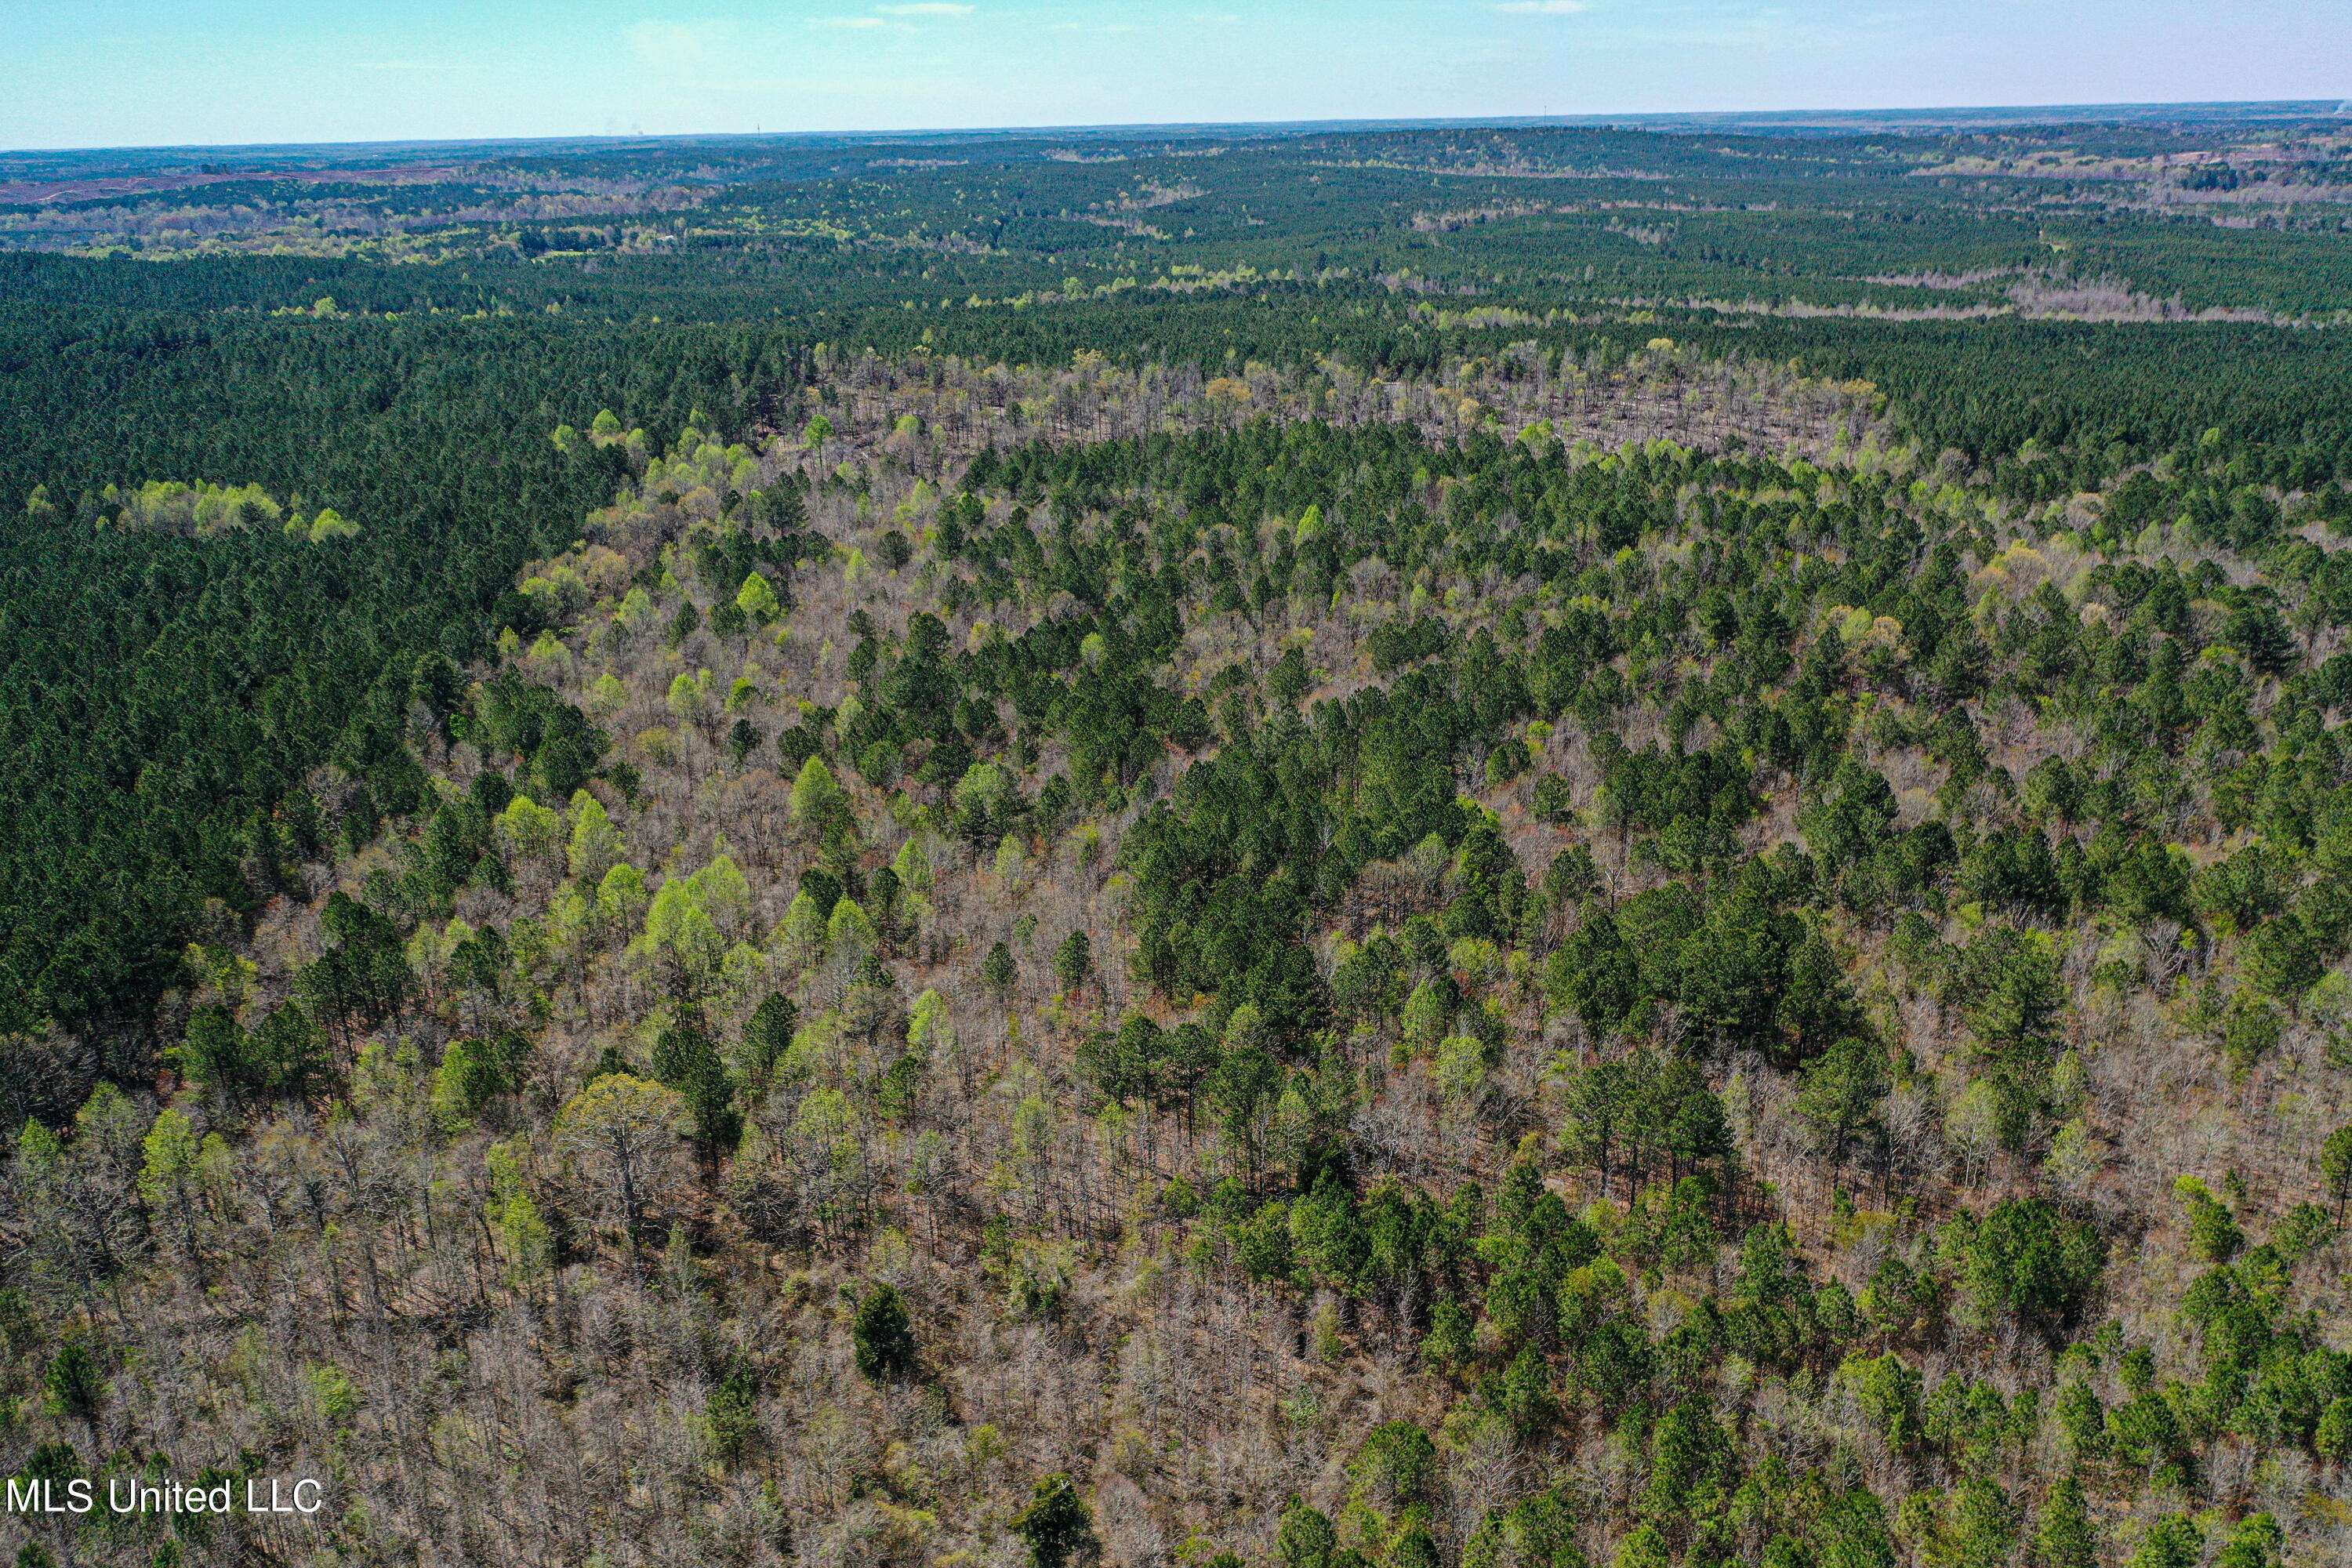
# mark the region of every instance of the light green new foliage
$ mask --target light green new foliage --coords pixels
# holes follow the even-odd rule
[[[933,887],[933,869],[930,857],[919,839],[909,838],[900,848],[892,863],[892,868],[903,888],[918,892],[929,893]]]
[[[778,931],[778,942],[784,962],[796,967],[807,967],[822,956],[826,941],[827,919],[810,894],[803,890],[795,896]]]
[[[770,958],[761,948],[749,942],[736,942],[729,947],[719,967],[718,981],[719,988],[730,1005],[740,1005],[769,982],[772,967]]]
[[[1465,937],[1454,942],[1449,948],[1448,962],[1453,969],[1462,972],[1473,986],[1489,983],[1501,967],[1502,956],[1493,941],[1480,937]]]
[[[788,1080],[841,1081],[854,1071],[850,1055],[856,1046],[838,1010],[829,1008],[806,1018],[795,1031],[780,1062],[779,1074]]]
[[[731,856],[722,851],[688,880],[696,900],[722,930],[740,930],[750,915],[754,899],[748,880]]]
[[[630,632],[642,631],[653,626],[656,617],[656,612],[651,596],[643,586],[632,586],[614,611],[614,620]]]
[[[838,823],[845,823],[850,810],[847,796],[822,759],[813,755],[804,762],[793,786],[790,800],[793,821],[813,831],[822,831]]]
[[[439,1067],[435,1072],[430,1093],[430,1102],[443,1131],[452,1136],[465,1130],[470,1123],[475,1107],[468,1103],[470,1087],[475,1079],[478,1043],[464,1038],[449,1041]]]
[[[437,973],[446,968],[457,944],[474,934],[472,927],[460,917],[453,917],[445,927],[437,928],[428,921],[420,924],[404,948],[406,959],[412,970],[425,973]]]
[[[853,964],[878,945],[878,934],[861,906],[845,896],[836,902],[827,923],[826,943],[835,954]]]
[[[1229,1052],[1265,1048],[1268,1043],[1268,1035],[1263,1013],[1255,1005],[1245,1003],[1235,1009],[1228,1018],[1222,1037],[1223,1046]]]
[[[1973,1162],[1989,1158],[1999,1139],[1999,1103],[1997,1089],[1990,1079],[1979,1079],[1971,1083],[1952,1103],[1947,1111],[1946,1131],[1948,1142],[1967,1159]]]
[[[746,576],[735,599],[736,605],[755,624],[766,625],[782,613],[782,603],[768,579],[757,570]]]
[[[594,890],[567,881],[551,894],[544,928],[551,951],[564,952],[573,950],[592,930],[594,921]]]
[[[51,1175],[62,1165],[63,1154],[62,1145],[56,1133],[37,1120],[28,1119],[20,1131],[17,1142],[18,1170],[29,1176]]]
[[[674,678],[667,696],[667,705],[673,715],[682,722],[694,722],[700,715],[709,703],[711,688],[711,675],[708,668],[692,675],[682,672]]]
[[[2043,1164],[2044,1173],[2058,1191],[2071,1194],[2081,1191],[2098,1171],[2098,1162],[2085,1120],[2077,1116],[2062,1124],[2053,1137]]]
[[[553,1261],[552,1232],[526,1188],[521,1159],[510,1142],[493,1143],[485,1154],[493,1193],[487,1207],[510,1286],[525,1289],[546,1275]]]
[[[310,543],[318,544],[332,539],[354,537],[361,532],[360,525],[344,518],[331,507],[323,509],[311,520],[307,536]]]
[[[664,1201],[677,1177],[677,1154],[690,1119],[686,1100],[675,1089],[626,1073],[608,1073],[594,1079],[563,1106],[554,1127],[556,1145],[585,1184],[585,1194],[604,1217],[618,1221],[633,1255],[646,1207]]]
[[[797,1150],[827,1151],[835,1163],[843,1163],[851,1152],[844,1147],[860,1120],[845,1096],[839,1089],[819,1087],[804,1097],[796,1110],[790,1141]]]
[[[522,795],[517,795],[497,819],[497,830],[501,842],[512,856],[524,861],[551,858],[563,840],[562,815]]]
[[[614,823],[601,801],[583,788],[572,796],[573,826],[566,857],[570,875],[584,883],[598,883],[625,856],[626,847],[623,834]]]
[[[495,1224],[509,1284],[519,1289],[528,1288],[549,1272],[553,1258],[552,1233],[533,1200],[526,1194],[519,1194],[500,1205]]]
[[[152,1205],[180,1201],[198,1167],[201,1147],[191,1120],[175,1108],[167,1107],[161,1111],[142,1142],[143,1164],[139,1180],[140,1194]]]
[[[1442,1092],[1451,1100],[1468,1100],[1485,1085],[1487,1072],[1485,1047],[1475,1036],[1458,1035],[1445,1037],[1438,1046],[1433,1073]]]
[[[1433,1048],[1438,1042],[1451,1018],[1452,1009],[1444,994],[1433,981],[1423,981],[1409,996],[1403,1013],[1403,1037],[1406,1045],[1416,1051]]]
[[[954,1041],[954,1031],[944,997],[934,988],[927,988],[916,997],[909,1010],[907,1029],[907,1040],[909,1050],[917,1055],[927,1056],[944,1054],[951,1050]]]
[[[1000,814],[1010,794],[1011,784],[1003,769],[994,763],[981,761],[971,765],[954,787],[952,796],[957,812],[967,819],[984,823],[992,821]]]
[[[645,911],[649,901],[644,873],[632,864],[625,861],[611,867],[600,880],[597,892],[597,910],[599,921],[622,931],[635,925]]]
[[[307,1377],[312,1396],[321,1415],[330,1426],[338,1428],[347,1426],[364,1401],[359,1388],[341,1368],[331,1363],[317,1363],[307,1368]]]
[[[601,720],[609,719],[625,706],[628,700],[627,688],[609,671],[602,675],[591,685],[587,697],[587,706],[592,716]]]
[[[647,913],[644,937],[648,951],[673,954],[691,973],[705,975],[715,970],[724,955],[726,942],[697,893],[691,879],[672,879],[656,890]]]

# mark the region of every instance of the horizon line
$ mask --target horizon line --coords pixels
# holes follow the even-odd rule
[[[2168,110],[2273,110],[2281,117],[2352,118],[2352,97],[2281,99],[2077,101],[2031,104],[2004,103],[1665,110],[1615,113],[1384,116],[1284,120],[1214,120],[1137,122],[1076,121],[993,125],[645,132],[588,132],[454,137],[425,136],[321,142],[156,142],[0,148],[0,159],[47,154],[130,153],[278,153],[314,149],[375,150],[651,144],[668,142],[980,139],[1052,135],[1291,133],[1374,129],[1565,127],[1601,129],[1699,124],[1856,119],[1871,117],[2007,116],[2011,123],[2095,122],[2127,111],[2145,118]]]

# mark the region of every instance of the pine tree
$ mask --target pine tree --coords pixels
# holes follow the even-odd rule
[[[2346,1125],[2330,1134],[2323,1145],[2320,1166],[2326,1191],[2335,1203],[2339,1225],[2344,1222],[2347,1203],[2352,1203],[2352,1125]]]
[[[756,1088],[763,1086],[789,1047],[798,1026],[798,1010],[792,999],[780,992],[770,992],[756,1007],[744,1026],[738,1071]]]
[[[1057,949],[1054,962],[1055,976],[1064,990],[1075,993],[1081,989],[1092,977],[1094,966],[1090,940],[1084,930],[1073,930]]]
[[[1032,1501],[1012,1518],[1012,1529],[1028,1544],[1033,1568],[1066,1568],[1071,1563],[1092,1560],[1098,1549],[1090,1512],[1067,1475],[1058,1473],[1043,1478],[1036,1485]]]
[[[862,1374],[877,1384],[908,1377],[917,1369],[919,1353],[910,1319],[899,1292],[886,1281],[874,1287],[859,1302],[853,1323],[853,1343],[856,1364]]]

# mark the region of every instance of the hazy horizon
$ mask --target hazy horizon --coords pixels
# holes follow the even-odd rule
[[[320,7],[290,24],[260,0],[228,0],[197,14],[169,0],[68,0],[16,18],[18,91],[0,110],[0,146],[20,151],[761,134],[900,134],[927,132],[1423,121],[1488,121],[2224,104],[2342,100],[2341,60],[2352,57],[2352,4],[2252,0],[2219,28],[2186,0],[1994,1],[1964,16],[1919,0],[1765,5],[1748,0],[1291,0],[1245,8],[1054,0],[656,5],[620,0],[461,7],[433,0]]]
[[[2300,98],[2013,103],[1873,104],[1832,108],[1815,105],[1763,106],[1753,110],[1575,113],[1129,121],[1066,121],[889,127],[845,126],[767,131],[595,132],[525,135],[419,136],[263,142],[177,142],[0,146],[0,156],[45,153],[277,152],[317,148],[389,149],[688,142],[803,142],[1020,137],[1045,134],[1119,136],[1155,132],[1211,134],[1234,131],[1307,132],[1392,127],[1489,126],[1514,129],[1550,126],[1664,129],[1710,124],[1806,126],[1885,119],[1911,121],[1923,130],[2083,119],[2095,122],[2166,119],[2192,111],[2272,110],[2260,118],[2297,118],[2290,110],[2352,115],[2352,100],[2321,95]]]

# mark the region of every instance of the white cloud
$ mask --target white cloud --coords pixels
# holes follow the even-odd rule
[[[923,20],[970,16],[974,11],[974,5],[946,0],[908,0],[904,3],[877,5],[872,16],[825,17],[822,25],[835,27],[866,30],[880,28],[897,22],[902,25]]]
[[[1498,12],[1520,15],[1565,16],[1581,13],[1588,8],[1585,0],[1506,0],[1493,7]]]
[[[640,63],[652,71],[671,76],[692,76],[703,68],[713,58],[715,40],[713,26],[648,21],[637,23],[628,33],[629,47]]]

